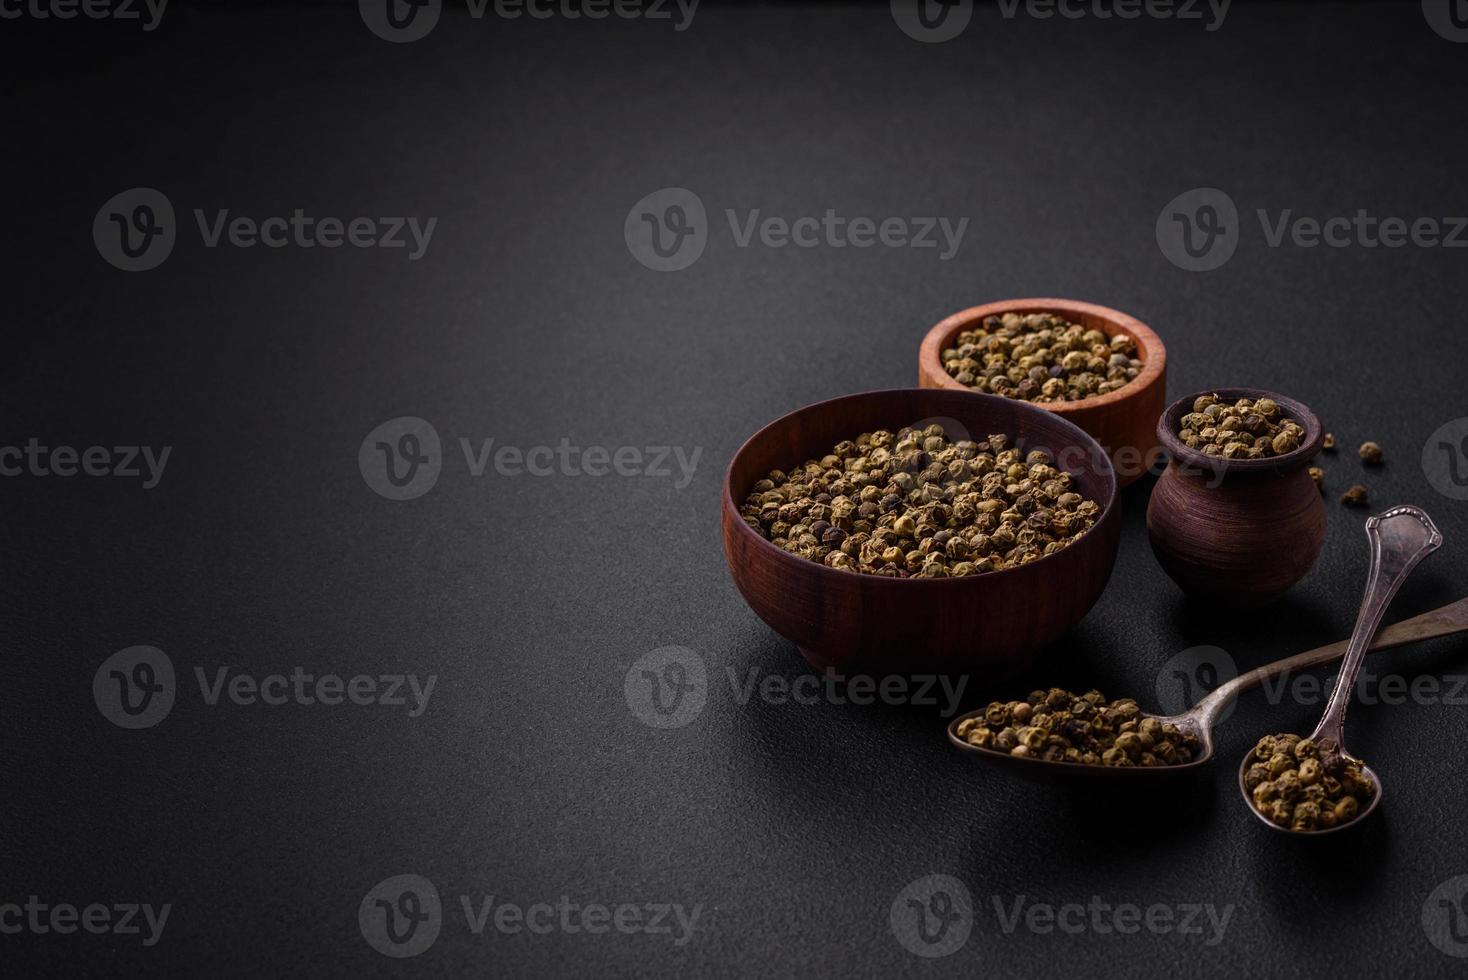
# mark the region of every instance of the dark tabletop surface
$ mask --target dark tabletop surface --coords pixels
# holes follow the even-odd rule
[[[1195,785],[1129,802],[1023,783],[978,767],[944,740],[947,707],[740,695],[746,680],[810,675],[796,651],[749,612],[726,573],[717,525],[722,470],[745,437],[780,413],[845,392],[912,384],[922,333],[950,311],[1000,297],[1061,295],[1117,306],[1153,326],[1168,344],[1170,397],[1221,384],[1272,388],[1308,403],[1346,447],[1327,461],[1329,536],[1317,567],[1275,608],[1225,616],[1186,602],[1154,562],[1143,527],[1150,477],[1126,492],[1121,553],[1107,592],[1032,678],[963,690],[963,708],[1037,683],[1090,684],[1161,708],[1179,667],[1253,666],[1348,635],[1365,576],[1364,516],[1334,498],[1360,479],[1379,505],[1416,502],[1433,514],[1448,542],[1401,591],[1390,620],[1468,595],[1468,507],[1421,454],[1436,429],[1463,416],[1465,253],[1445,247],[1271,246],[1259,216],[1440,218],[1464,215],[1468,47],[1433,32],[1419,5],[1234,5],[1217,31],[1198,21],[1040,18],[983,7],[953,41],[925,44],[900,31],[886,6],[701,6],[684,31],[661,19],[474,18],[453,1],[429,35],[407,44],[377,38],[352,6],[206,9],[170,4],[159,23],[24,17],[0,22],[6,180],[0,446],[171,450],[160,478],[42,475],[31,467],[0,480],[6,641],[0,907],[4,959],[39,971],[361,975],[1144,975],[1428,975],[1463,969],[1468,933],[1464,904],[1468,644],[1443,640],[1374,657],[1367,673],[1438,680],[1439,691],[1356,706],[1349,740],[1388,786],[1381,810],[1353,832],[1306,844],[1269,833],[1250,817],[1234,788],[1237,758],[1259,733],[1308,728],[1324,705],[1319,693],[1248,694],[1220,729],[1218,764]],[[740,246],[735,215],[969,219],[959,248]],[[305,216],[438,218],[427,249],[205,246],[219,212],[261,220]],[[222,676],[264,677],[434,676],[428,704],[240,703],[207,690]],[[623,225],[641,197],[685,187],[707,208],[707,247],[682,271],[653,271],[632,252]],[[1237,206],[1237,250],[1220,269],[1188,272],[1163,253],[1155,225],[1171,198],[1217,187]],[[111,654],[140,644],[162,650],[175,672],[172,708],[150,728],[123,729],[101,708]],[[436,485],[407,501],[357,459],[368,433],[401,416],[425,419],[442,440]],[[174,250],[150,271],[123,272],[98,253],[113,213],[134,217],[130,188],[157,188],[176,211]],[[411,959],[380,956],[368,936],[397,875],[422,876],[439,894],[435,941]],[[639,683],[645,654],[684,647],[705,667],[704,706],[681,727],[655,728]],[[579,463],[470,470],[459,440],[474,448],[626,447],[622,476]],[[961,881],[973,904],[942,942],[925,946],[905,917],[931,874]],[[100,934],[52,930],[52,906],[96,906]],[[161,932],[114,929],[132,903],[170,910]],[[1366,473],[1350,450],[1367,437],[1386,447],[1387,465]]]

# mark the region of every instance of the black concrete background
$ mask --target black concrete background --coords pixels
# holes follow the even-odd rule
[[[731,452],[758,426],[800,405],[856,390],[912,384],[922,332],[954,309],[1004,296],[1055,295],[1100,301],[1138,315],[1169,345],[1171,395],[1232,383],[1279,389],[1309,403],[1348,449],[1328,460],[1330,536],[1316,570],[1274,610],[1224,617],[1184,602],[1153,561],[1142,524],[1150,479],[1127,492],[1122,551],[1107,594],[1029,683],[1097,684],[1155,706],[1171,659],[1196,645],[1222,646],[1243,669],[1347,635],[1365,574],[1362,518],[1333,499],[1364,474],[1349,448],[1374,437],[1389,463],[1366,477],[1375,502],[1422,504],[1448,539],[1392,607],[1393,620],[1468,594],[1465,505],[1434,491],[1419,461],[1428,434],[1463,411],[1465,253],[1446,248],[1269,248],[1254,214],[1468,215],[1461,179],[1468,50],[1433,33],[1416,3],[1342,6],[1235,4],[1219,31],[1177,20],[1040,20],[983,7],[959,39],[924,45],[899,32],[885,6],[731,6],[707,2],[684,32],[665,22],[471,19],[456,3],[428,38],[399,46],[372,36],[353,7],[169,8],[154,32],[123,22],[0,21],[6,292],[0,444],[173,446],[163,481],[22,476],[0,480],[5,656],[0,901],[171,904],[161,941],[110,935],[0,934],[5,959],[27,972],[264,975],[1141,975],[1440,975],[1462,965],[1432,945],[1422,919],[1435,887],[1468,870],[1462,756],[1468,713],[1452,696],[1354,708],[1349,742],[1383,774],[1388,798],[1366,826],[1305,845],[1259,827],[1234,792],[1235,760],[1258,733],[1308,727],[1322,705],[1248,695],[1221,730],[1218,766],[1199,783],[1131,803],[1009,781],[948,748],[940,709],[737,701],[727,672],[802,676],[805,663],[748,610],[726,576],[718,535],[718,486]],[[204,248],[191,210],[261,216],[438,216],[429,251]],[[290,672],[438,675],[429,708],[206,705],[192,671]],[[723,216],[727,208],[777,215],[969,217],[961,250],[737,247]],[[690,943],[666,935],[472,934],[458,905],[463,895],[502,902],[673,903],[702,908]],[[703,453],[689,486],[670,478],[469,475],[457,439],[513,445],[677,446]],[[1005,930],[995,905],[1091,903],[1234,907],[1221,944],[1200,935]],[[629,254],[622,225],[635,201],[667,185],[691,188],[708,207],[713,232],[702,258],[680,273],[650,272]],[[126,274],[101,260],[89,230],[104,200],[138,185],[161,189],[179,212],[178,247],[157,270]],[[1186,273],[1161,254],[1153,225],[1170,198],[1200,185],[1227,190],[1242,215],[1238,253],[1217,272]],[[135,643],[164,649],[180,675],[176,706],[156,728],[124,732],[98,713],[90,685],[104,658]],[[439,483],[415,501],[383,500],[357,471],[358,444],[377,424],[407,414],[431,421],[446,445]],[[358,931],[358,902],[381,879],[410,872],[432,880],[446,908],[438,942],[413,960],[381,957]],[[945,959],[919,959],[893,936],[888,911],[906,884],[934,872],[963,880],[977,904],[968,942]],[[693,649],[709,667],[708,705],[686,728],[655,730],[628,709],[623,677],[641,655],[669,644]],[[1468,646],[1448,640],[1380,656],[1368,670],[1437,678],[1468,673]]]

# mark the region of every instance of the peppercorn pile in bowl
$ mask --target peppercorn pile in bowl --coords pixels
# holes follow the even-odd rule
[[[941,351],[944,369],[957,383],[989,393],[1039,403],[1078,401],[1117,391],[1139,376],[1143,367],[1136,339],[1122,331],[1108,336],[1100,330],[1069,321],[1055,313],[1006,313],[987,316],[979,327],[958,333],[954,345]]]
[[[1208,455],[1232,459],[1256,459],[1284,455],[1298,449],[1306,431],[1298,421],[1285,417],[1279,404],[1271,398],[1254,399],[1242,397],[1230,402],[1210,393],[1199,396],[1193,403],[1193,411],[1180,417],[1178,436],[1184,445]]]
[[[1101,508],[1075,491],[1071,474],[1055,468],[1046,450],[1020,451],[1005,434],[992,434],[978,443],[968,439],[950,441],[941,425],[934,423],[922,428],[878,429],[838,443],[819,459],[809,459],[787,471],[775,469],[754,485],[739,511],[746,524],[783,550],[839,570],[905,578],[963,577],[1013,567],[1061,550],[1094,525]]]

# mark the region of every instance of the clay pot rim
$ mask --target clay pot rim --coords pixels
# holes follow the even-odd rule
[[[1058,298],[1021,298],[996,301],[964,309],[945,318],[929,330],[919,348],[919,370],[936,383],[936,388],[989,395],[955,381],[943,367],[941,354],[960,331],[981,323],[985,317],[1011,312],[1019,314],[1052,313],[1073,317],[1088,316],[1108,324],[1112,329],[1103,331],[1109,337],[1117,333],[1127,333],[1137,342],[1143,367],[1138,376],[1119,389],[1099,396],[1074,402],[1035,403],[1012,399],[1058,415],[1067,416],[1106,407],[1134,397],[1148,389],[1165,370],[1167,358],[1166,348],[1158,334],[1137,318],[1116,309],[1089,302]]]
[[[1320,452],[1324,438],[1324,431],[1318,419],[1308,406],[1298,400],[1269,390],[1236,386],[1208,388],[1190,394],[1172,403],[1160,416],[1157,426],[1157,438],[1176,462],[1222,477],[1234,474],[1258,474],[1287,472],[1303,467]],[[1305,437],[1298,448],[1284,455],[1255,459],[1228,459],[1208,455],[1185,445],[1176,434],[1182,415],[1187,414],[1198,397],[1205,394],[1212,394],[1226,400],[1269,398],[1281,406],[1286,416],[1300,423],[1305,428]]]
[[[911,589],[974,588],[976,583],[1007,576],[1033,575],[1036,566],[1075,559],[1066,548],[1022,565],[965,577],[929,578],[899,578],[839,570],[786,552],[744,523],[734,496],[733,477],[736,466],[751,446],[767,432],[793,416],[830,409],[839,402],[861,400],[899,391],[914,393],[940,393],[943,389],[913,388],[909,389],[877,389],[849,394],[801,406],[767,423],[746,439],[731,457],[723,478],[722,495],[723,510],[736,535],[753,542],[755,548],[772,556],[780,565],[793,569],[814,569],[820,578],[835,582],[856,578],[879,589]],[[1093,526],[1085,532],[1084,537],[1099,533],[1109,519],[1119,519],[1120,486],[1110,457],[1092,436],[1068,418],[1056,418],[1075,440],[1074,444],[1085,448],[1088,461],[1100,464],[1100,474],[1107,482],[1107,497]],[[1030,412],[1044,413],[1039,406],[995,395],[981,393],[959,386],[966,397],[1018,406]]]

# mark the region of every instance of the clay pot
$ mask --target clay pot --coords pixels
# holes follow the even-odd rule
[[[1326,539],[1326,514],[1323,499],[1307,468],[1320,449],[1324,433],[1317,418],[1304,404],[1276,393],[1250,388],[1211,389],[1222,400],[1271,398],[1280,405],[1284,416],[1298,422],[1306,431],[1299,448],[1282,456],[1248,460],[1229,460],[1205,455],[1184,445],[1176,435],[1181,417],[1191,411],[1199,391],[1172,404],[1157,423],[1157,436],[1172,458],[1154,489],[1147,510],[1147,525],[1154,553],[1162,567],[1186,593],[1231,608],[1255,608],[1276,600],[1311,570]]]

